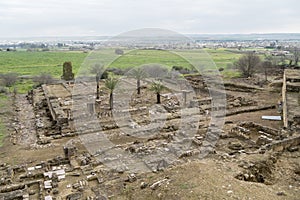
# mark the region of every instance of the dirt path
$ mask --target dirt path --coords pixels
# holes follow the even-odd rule
[[[36,135],[35,120],[34,111],[32,106],[29,102],[26,97],[26,95],[17,95],[15,102],[16,102],[16,117],[18,122],[16,126],[17,133],[17,143],[21,144],[22,145],[28,145],[33,144],[35,143],[37,139]]]

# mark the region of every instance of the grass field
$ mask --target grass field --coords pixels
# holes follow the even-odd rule
[[[117,67],[117,68],[121,67],[139,66],[145,62],[154,63],[160,63],[171,67],[175,65],[177,66],[192,67],[185,59],[183,55],[183,57],[178,56],[177,54],[187,55],[188,58],[193,57],[202,56],[206,56],[205,51],[209,57],[213,60],[218,68],[222,67],[226,68],[228,64],[232,63],[239,58],[243,54],[238,54],[230,52],[225,49],[219,49],[215,50],[211,49],[207,49],[203,50],[199,50],[181,51],[174,51],[174,53],[171,51],[144,50],[132,51],[116,60],[116,62],[112,63],[112,67]],[[204,59],[209,59],[208,57]]]
[[[55,77],[59,77],[62,72],[62,64],[66,61],[71,61],[73,65],[75,73],[83,61],[87,54],[82,52],[28,52],[24,51],[8,52],[4,51],[0,53],[0,73],[4,73],[11,72],[17,73],[20,75],[37,75],[42,72],[49,73]]]
[[[208,53],[219,68],[222,67],[226,69],[228,65],[228,64],[232,64],[232,63],[240,58],[243,54],[234,53],[226,50],[227,49],[216,49],[218,50],[212,49],[206,49],[207,53]]]
[[[29,52],[24,51],[10,52],[2,51],[0,54],[0,73],[14,72],[23,75],[37,75],[43,72],[49,73],[55,77],[60,77],[62,70],[62,64],[66,61],[72,61],[74,73],[76,73],[79,68],[88,54],[79,51],[69,52]],[[133,50],[126,53],[115,60],[109,67],[122,68],[126,68],[135,66],[139,66],[146,63],[159,63],[171,67],[175,65],[179,66],[190,67],[190,64],[185,61],[184,59],[177,55],[168,51],[150,50]],[[218,67],[222,67],[226,68],[226,66],[239,58],[241,54],[237,54],[221,49],[214,50],[212,49],[204,49],[211,57]],[[113,55],[114,50],[106,49],[103,54],[105,56]],[[190,53],[196,55],[201,51],[197,50],[191,50]]]
[[[185,67],[190,68],[191,66],[185,59],[170,51],[156,50],[133,50],[115,60],[111,65],[111,67],[122,68],[126,68],[136,66],[140,66],[144,64],[158,63],[169,67],[170,68],[172,68],[172,66],[181,66]]]
[[[43,73],[51,74],[54,78],[60,78],[62,71],[62,66],[65,61],[71,61],[73,66],[73,70],[76,75],[82,63],[90,59],[90,54],[84,53],[81,51],[68,51],[32,52],[22,51],[10,52],[2,51],[0,54],[0,73],[6,73],[11,72],[16,73],[19,75],[25,75],[34,76]],[[121,69],[143,65],[143,64],[158,63],[164,65],[170,68],[173,66],[181,66],[189,68],[192,66],[182,57],[169,51],[155,50],[139,50],[125,51],[124,56],[116,56],[114,53],[114,49],[104,49],[101,53],[105,64],[113,58],[113,62],[108,67],[121,68]],[[230,52],[225,49],[204,49],[215,63],[218,68],[224,68],[223,76],[238,76],[236,72],[229,70],[226,71],[228,64],[232,63],[240,57],[240,54]],[[21,93],[25,93],[32,88],[33,82],[30,80],[20,80],[16,85],[17,91]],[[184,53],[187,57],[194,58],[200,55],[205,56],[201,50],[193,50]],[[88,55],[88,59],[86,59]]]
[[[152,64],[154,63],[164,65],[170,69],[174,66],[182,66],[187,68],[191,68],[190,60],[198,60],[194,58],[199,58],[203,61],[202,65],[206,62],[209,69],[214,68],[221,68],[227,69],[229,64],[231,64],[239,58],[241,54],[231,52],[224,49],[220,49],[214,50],[210,49],[206,50],[190,50],[186,51],[182,50],[167,51],[161,50],[137,50],[125,51],[125,55],[119,56],[115,55],[114,49],[103,49],[102,51],[95,53],[89,54],[85,61],[83,66],[86,68],[80,68],[80,73],[89,73],[90,66],[96,63],[100,64],[104,63],[106,67],[124,69],[139,66],[146,64]],[[227,76],[236,76],[237,74],[235,71],[233,74],[231,69],[229,71],[222,73]],[[214,61],[215,65],[214,66],[213,62],[210,61]]]

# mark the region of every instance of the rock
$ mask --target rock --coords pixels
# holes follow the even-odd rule
[[[44,137],[40,138],[37,142],[37,144],[42,145],[48,144],[51,143],[51,139],[50,139],[46,137]]]
[[[44,126],[43,122],[39,119],[37,119],[36,122],[36,127],[39,128],[43,128]]]
[[[299,150],[299,148],[295,146],[294,147],[292,146],[290,147],[289,147],[286,149],[290,152],[295,152]]]
[[[249,176],[250,177],[248,174],[244,174],[244,178],[245,180],[249,180]]]
[[[133,173],[131,174],[129,174],[126,181],[130,182],[131,183],[137,180],[137,178],[135,174]]]
[[[141,189],[145,189],[148,185],[147,183],[143,182],[142,182],[140,186]]]
[[[228,144],[228,148],[232,150],[240,150],[244,149],[244,148],[241,143],[237,142],[231,142]]]
[[[72,176],[79,177],[81,174],[78,172],[72,172],[74,173],[70,173],[67,175]]]
[[[78,189],[80,186],[80,184],[78,183],[76,183],[72,185],[73,190],[74,189]]]
[[[152,190],[155,190],[159,187],[166,181],[169,179],[164,179],[159,181],[158,181],[152,184],[150,187]]]
[[[164,194],[160,193],[156,196],[160,199],[162,199],[163,195]]]
[[[28,191],[29,195],[33,195],[36,194],[36,191],[34,190],[30,190]]]
[[[189,151],[191,150],[187,151],[183,153],[179,156],[179,158],[190,157],[193,155],[193,151]]]
[[[201,146],[202,145],[202,141],[201,141],[197,139],[193,139],[192,142],[194,144],[198,146]]]
[[[260,146],[263,145],[271,143],[273,140],[272,139],[267,137],[268,136],[262,135],[260,135],[257,140],[256,143],[256,144]]]
[[[82,193],[71,193],[73,194],[69,194],[66,198],[66,200],[78,200],[82,199]]]
[[[285,192],[281,191],[280,191],[276,193],[278,194],[276,195],[281,196],[286,196]]]
[[[56,188],[54,189],[52,190],[54,191],[52,191],[54,195],[58,194],[59,192],[60,191]]]

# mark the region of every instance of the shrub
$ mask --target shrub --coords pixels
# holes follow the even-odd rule
[[[107,69],[106,71],[111,72],[116,75],[124,75],[125,73],[125,71],[121,69],[115,68],[109,68],[111,69]]]
[[[33,81],[36,83],[38,84],[36,85],[49,84],[54,82],[54,81],[53,77],[49,74],[45,73],[42,73],[38,76],[33,77]]]
[[[18,77],[16,73],[8,73],[6,74],[2,74],[0,77],[2,81],[2,84],[7,87],[9,87],[13,86],[16,82]]]
[[[157,64],[146,64],[148,65],[143,65],[142,68],[146,74],[148,74],[149,77],[154,78],[163,78],[167,76],[168,76],[168,69],[165,67],[161,65]]]
[[[119,55],[123,55],[124,53],[125,52],[121,49],[115,49],[115,54]]]
[[[0,94],[7,94],[8,93],[8,89],[4,87],[0,86]]]

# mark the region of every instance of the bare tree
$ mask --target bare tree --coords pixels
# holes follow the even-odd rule
[[[290,52],[294,55],[290,58],[290,62],[289,64],[291,67],[294,61],[294,66],[297,66],[299,61],[300,55],[300,48],[296,47],[294,47],[290,49]]]
[[[34,77],[33,76],[33,81],[37,83],[39,85],[46,84],[50,84],[54,82],[54,80],[52,76],[49,74],[44,72],[39,75]]]
[[[284,66],[286,63],[286,56],[285,55],[281,55],[279,58],[279,63]]]
[[[9,87],[13,86],[16,82],[18,78],[17,74],[15,73],[6,73],[8,74],[4,74],[0,75],[0,79],[2,80],[2,84],[7,87]]]
[[[264,60],[266,61],[261,62],[260,66],[261,70],[264,74],[265,76],[265,81],[269,80],[268,79],[268,75],[269,71],[273,66],[272,62],[268,60]]]
[[[277,66],[278,62],[278,58],[276,56],[268,55],[265,54],[265,56],[264,60],[260,63],[259,67],[261,72],[264,73],[265,77],[265,81],[269,80],[268,79],[268,75],[272,67]]]
[[[261,61],[260,57],[256,55],[252,52],[251,52],[244,55],[240,58],[239,59],[235,64],[235,65],[242,73],[243,77],[252,77],[254,74]]]
[[[166,77],[168,74],[168,69],[165,67],[161,65],[157,64],[146,64],[148,65],[143,65],[142,68],[147,75],[148,73],[148,76],[152,78],[159,79]]]

